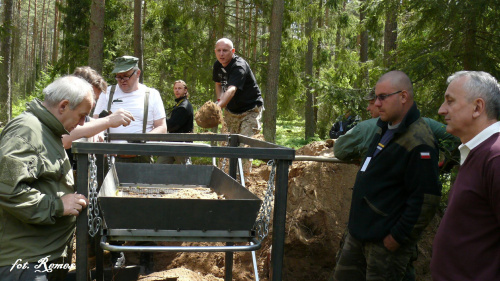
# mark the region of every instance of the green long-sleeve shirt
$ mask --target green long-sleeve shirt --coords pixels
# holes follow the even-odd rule
[[[375,135],[378,129],[376,125],[378,118],[373,118],[368,120],[360,122],[352,129],[337,139],[334,144],[334,156],[339,159],[342,160],[362,159],[366,154],[371,141]],[[460,143],[460,140],[456,137],[446,132],[446,125],[432,119],[424,117],[424,120],[430,128],[438,144],[440,150],[445,152],[445,156],[450,157],[452,151],[456,149]]]
[[[0,136],[0,266],[13,265],[17,259],[21,259],[20,263],[31,262],[36,262],[41,258],[49,256],[50,261],[66,255],[68,246],[72,238],[76,219],[71,216],[63,216],[63,204],[60,197],[66,194],[74,193],[73,185],[74,181],[68,158],[62,144],[61,136],[68,133],[58,119],[45,108],[39,100],[34,100],[28,104],[28,109],[6,125]]]

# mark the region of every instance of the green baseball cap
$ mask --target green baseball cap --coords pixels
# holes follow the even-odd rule
[[[138,63],[139,59],[135,57],[131,56],[123,56],[117,58],[114,63],[115,65],[114,69],[113,69],[112,73],[120,73],[125,72],[133,68],[138,65]]]

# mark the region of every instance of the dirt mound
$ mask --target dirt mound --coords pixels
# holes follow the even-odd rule
[[[205,128],[211,128],[215,127],[223,122],[223,118],[221,109],[218,105],[211,101],[207,101],[204,105],[199,108],[195,115],[195,120],[198,126]]]
[[[359,166],[351,164],[325,163],[306,161],[293,161],[289,171],[285,248],[283,280],[302,281],[316,280],[326,281],[332,272],[335,264],[335,255],[339,249],[339,243],[346,227],[350,205],[352,188]],[[142,276],[139,280],[149,281],[156,280],[167,280],[168,274],[177,275],[179,281],[186,280],[224,280],[224,253],[166,253],[154,253],[156,272],[147,276]],[[429,266],[432,241],[439,219],[435,218],[431,225],[427,228],[419,245],[419,258],[415,263],[417,280],[430,280]],[[233,280],[244,281],[255,280],[251,252],[239,252],[234,254],[233,273]],[[270,167],[264,164],[253,168],[251,174],[245,179],[251,192],[263,199],[268,183]],[[270,280],[270,252],[272,237],[272,227],[271,232],[262,244],[262,248],[256,252],[259,280]],[[318,156],[333,155],[332,150],[333,142],[315,142],[298,150],[296,154]],[[127,262],[137,264],[138,258],[127,252]],[[193,243],[180,242],[173,245],[201,245]]]

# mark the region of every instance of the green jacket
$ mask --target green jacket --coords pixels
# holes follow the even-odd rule
[[[360,160],[365,157],[369,146],[379,127],[376,125],[379,118],[373,118],[359,123],[345,134],[339,137],[334,144],[334,156],[339,159],[345,161],[355,159]],[[459,160],[456,148],[461,144],[460,140],[456,137],[446,132],[446,125],[429,118],[423,117],[424,121],[428,124],[438,144],[439,150],[443,152],[445,157],[451,159]]]
[[[74,182],[69,160],[62,144],[61,136],[68,133],[59,120],[44,107],[38,99],[28,103],[28,109],[6,125],[0,136],[0,266],[13,265],[17,259],[22,259],[19,263],[30,262],[37,262],[41,258],[49,256],[49,261],[67,255],[67,248],[73,236],[76,218],[71,216],[63,216],[63,204],[60,196],[74,192],[73,186]]]

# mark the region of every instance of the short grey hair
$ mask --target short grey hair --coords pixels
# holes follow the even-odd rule
[[[459,71],[448,77],[447,82],[449,84],[453,81],[459,78],[465,77],[468,79],[464,81],[463,87],[466,92],[466,97],[468,101],[478,98],[482,98],[485,102],[485,109],[488,119],[493,119],[498,120],[500,112],[500,90],[499,85],[495,77],[486,72],[480,71]]]
[[[70,109],[73,109],[79,105],[90,93],[93,100],[93,90],[91,84],[81,78],[77,76],[72,75],[68,75],[57,79],[46,87],[43,91],[44,97],[44,101],[47,105],[52,107],[57,106],[60,102],[64,100],[68,100]]]

